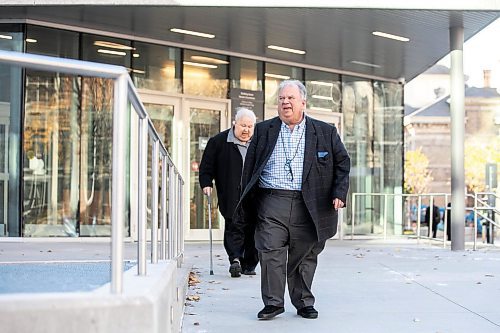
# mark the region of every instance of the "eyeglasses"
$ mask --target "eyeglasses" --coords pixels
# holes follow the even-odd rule
[[[292,161],[287,159],[285,162],[284,167],[284,168],[286,172],[286,176],[288,180],[288,181],[292,182],[294,179],[293,173],[292,170],[291,163]]]

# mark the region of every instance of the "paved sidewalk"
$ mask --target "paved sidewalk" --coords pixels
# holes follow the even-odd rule
[[[214,245],[214,276],[209,275],[209,243],[186,243],[186,265],[191,265],[201,281],[189,289],[188,298],[195,299],[198,295],[199,301],[188,299],[183,322],[183,332],[236,332],[240,333],[295,332],[305,333],[326,332],[344,333],[349,332],[422,332],[441,333],[462,332],[467,333],[476,332],[487,333],[500,332],[500,248],[490,248],[473,251],[455,252],[423,242],[419,245],[414,240],[378,241],[343,241],[333,240],[328,242],[325,251],[320,255],[318,268],[313,285],[319,318],[315,320],[298,317],[286,294],[286,313],[268,321],[258,321],[255,315],[263,306],[260,296],[260,272],[255,276],[243,276],[239,278],[230,278],[224,249],[220,243]]]

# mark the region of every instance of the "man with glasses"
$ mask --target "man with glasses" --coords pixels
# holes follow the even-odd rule
[[[338,210],[345,205],[349,183],[350,159],[335,126],[309,117],[304,113],[306,106],[306,89],[299,80],[286,80],[279,85],[278,117],[257,124],[247,154],[242,177],[243,193],[235,212],[234,219],[238,229],[243,230],[244,226],[256,225],[255,242],[261,266],[261,291],[264,307],[257,315],[259,319],[270,319],[284,312],[284,296],[286,282],[292,303],[297,310],[297,314],[305,318],[313,319],[318,317],[318,312],[314,307],[315,298],[311,290],[313,278],[317,264],[317,257],[324,248],[326,240],[336,234],[338,219]],[[239,232],[239,242],[244,241],[243,232]]]
[[[241,247],[236,247],[233,240],[234,234],[232,218],[241,190],[241,176],[247,150],[253,134],[256,117],[253,111],[245,108],[238,108],[231,128],[220,133],[209,139],[202,157],[199,170],[199,183],[205,195],[211,195],[214,179],[219,201],[219,209],[225,220],[224,239],[224,246],[229,258],[230,265],[229,272],[232,277],[240,277],[242,273],[246,275],[256,275],[255,269],[258,259],[254,243],[254,228],[250,225],[245,228],[245,238]]]

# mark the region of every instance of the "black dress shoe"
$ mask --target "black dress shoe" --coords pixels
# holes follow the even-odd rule
[[[280,314],[284,312],[284,307],[280,307],[271,305],[267,305],[258,313],[257,317],[260,319],[271,319]]]
[[[231,275],[232,278],[240,277],[242,271],[240,263],[238,259],[235,259],[230,266],[229,271]]]
[[[315,307],[311,306],[307,306],[297,310],[297,314],[303,317],[303,318],[312,319],[316,319],[318,316],[318,311],[313,308]]]
[[[243,270],[242,274],[245,275],[256,275],[256,271],[253,269],[243,269]]]

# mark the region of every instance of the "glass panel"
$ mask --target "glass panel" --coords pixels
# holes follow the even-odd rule
[[[143,103],[146,109],[152,120],[154,126],[164,144],[172,158],[174,158],[172,155],[172,137],[173,129],[172,125],[174,114],[174,106],[172,105],[155,104],[149,103]]]
[[[144,105],[151,119],[156,130],[164,144],[172,159],[174,159],[172,152],[172,145],[173,140],[172,136],[173,130],[174,105],[164,105],[160,104],[144,103]],[[152,208],[152,164],[151,163],[153,146],[150,139],[148,147],[148,169],[147,173],[148,177],[148,191],[147,204],[149,208]],[[148,228],[151,228],[152,219],[151,218],[151,209],[148,208],[147,218]],[[161,163],[159,162],[158,171],[158,184],[161,189]],[[160,191],[158,194],[158,204],[159,214],[161,207],[160,203],[161,197]],[[159,215],[159,221],[158,227],[160,228],[160,221],[161,215]]]
[[[130,68],[131,59],[133,48],[130,41],[122,39],[100,36],[86,34],[82,34],[82,59],[84,60],[123,66],[127,68]]]
[[[3,131],[1,138],[3,147],[0,153],[1,164],[0,181],[1,185],[0,194],[0,236],[7,235],[16,237],[21,236],[21,228],[20,224],[21,218],[20,186],[21,172],[21,119],[22,97],[22,70],[18,67],[12,67],[8,65],[0,64],[0,121],[3,125]],[[0,50],[15,51],[22,52],[24,43],[23,40],[23,25],[19,24],[0,24]]]
[[[262,91],[262,85],[263,63],[259,61],[253,60],[234,57],[231,57],[231,72],[231,88],[236,88],[257,91]]]
[[[27,28],[26,52],[34,54],[38,54],[65,58],[78,59],[78,45],[79,41],[78,37],[78,33],[36,26],[28,25]]]
[[[343,86],[342,111],[344,115],[344,142],[351,158],[350,189],[350,193],[355,192],[363,192],[368,193],[380,191],[378,187],[374,187],[373,179],[374,175],[373,132],[373,94],[371,82],[365,79],[343,76]],[[355,209],[356,215],[356,223],[354,231],[357,234],[365,234],[382,233],[382,228],[379,222],[380,212],[378,209],[381,201],[379,197],[365,197],[357,199]],[[350,210],[347,211],[348,216],[347,221],[351,221]]]
[[[228,94],[228,61],[227,56],[191,50],[184,50],[183,73],[183,88],[185,94],[221,98],[227,98]]]
[[[84,78],[82,85],[82,112],[80,134],[81,156],[80,187],[80,236],[110,236],[111,190],[111,183],[112,133],[112,109],[113,81],[99,78]]]
[[[134,47],[132,61],[132,75],[137,88],[156,90],[166,92],[181,93],[181,67],[180,62],[181,54],[180,49],[171,47],[135,42]]]
[[[295,79],[303,81],[303,69],[301,68],[282,65],[275,64],[271,63],[265,63],[265,103],[268,105],[277,105],[277,97],[279,84],[284,80],[289,79]]]
[[[78,106],[78,96],[74,93],[79,90],[79,79],[75,77],[49,73],[27,71],[26,80],[26,95],[23,150],[24,166],[23,174],[24,184],[24,212],[24,236],[77,236],[77,227],[79,183],[79,157],[80,147],[78,139],[80,113]]]
[[[8,143],[8,135],[7,130],[8,132],[7,124],[2,124],[0,123],[0,175],[3,175],[7,173],[7,150],[6,150]],[[2,121],[2,117],[0,117],[0,122],[3,122]]]
[[[191,108],[190,111],[190,199],[190,229],[208,229],[208,212],[206,199],[199,185],[198,176],[198,167],[202,157],[204,149],[209,138],[220,132],[221,111],[215,110],[196,108]],[[212,196],[211,214],[212,220],[212,226],[215,230],[220,227],[217,211],[217,196],[215,190]]]
[[[238,108],[244,107],[253,111],[257,117],[257,121],[260,121],[264,119],[264,98],[262,88],[263,63],[255,60],[243,59],[235,57],[231,57],[231,87],[230,91],[231,105],[231,117],[234,118]]]
[[[336,74],[307,69],[305,70],[306,82],[306,87],[308,95],[307,105],[308,109],[329,112],[340,112],[341,96],[341,85],[338,73]]]
[[[402,193],[403,173],[403,119],[402,121],[403,113],[402,100],[403,88],[400,84],[377,81],[373,83],[374,89],[374,180],[374,186],[382,193]],[[386,218],[387,223],[387,230],[388,234],[402,235],[403,218],[401,214],[402,210],[403,201],[400,197],[396,197],[395,200],[388,200],[387,211],[384,215],[383,201],[377,209],[382,212],[381,216]]]

